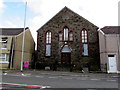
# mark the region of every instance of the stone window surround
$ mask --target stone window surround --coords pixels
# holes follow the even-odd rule
[[[45,37],[45,55],[46,57],[50,57],[52,52],[51,51],[51,49],[52,45],[51,47],[52,39],[52,33],[49,29],[47,32],[46,30]],[[47,56],[47,54],[46,52],[48,52],[46,50],[50,50],[49,52],[50,52]],[[47,45],[50,46],[50,49],[47,49]],[[48,39],[48,40],[47,41],[47,39]]]
[[[64,27],[60,32],[59,30],[59,35],[58,40],[61,41],[68,42],[69,41],[73,41],[73,31],[69,29],[68,26],[64,26]],[[64,32],[64,28],[68,28],[68,35],[67,34],[68,38],[66,41],[65,39],[64,35],[65,37]],[[63,36],[61,36],[61,35],[62,35]],[[62,40],[61,38],[62,37]]]
[[[86,28],[82,28],[82,30],[81,30],[81,44],[82,44],[82,53],[81,54],[82,54],[82,56],[87,57],[89,56],[88,30]],[[84,55],[84,52],[83,52],[85,49],[84,47],[85,44],[87,44],[87,51],[86,52],[88,53],[86,55]],[[83,31],[85,35],[85,30],[87,35],[86,36],[84,35],[84,38],[82,36],[83,36],[82,34]],[[85,40],[86,37],[87,36],[87,39]],[[84,40],[83,39],[84,39]]]

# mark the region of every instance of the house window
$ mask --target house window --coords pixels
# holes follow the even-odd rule
[[[69,30],[68,27],[64,27],[64,41],[68,41],[68,36],[69,32],[68,34]]]
[[[59,32],[59,41],[63,41],[62,40],[63,35],[62,32]]]
[[[51,56],[51,45],[47,44],[46,47],[46,56]]]
[[[2,37],[4,38],[1,38],[0,42],[7,42],[8,37],[7,39],[7,37]]]
[[[69,41],[73,41],[73,32],[69,30],[69,29],[66,25],[63,30],[64,31],[60,31],[59,34],[59,41],[65,41],[65,42]]]
[[[45,56],[51,56],[51,32],[49,30],[46,34],[46,51]]]
[[[82,30],[82,47],[83,51],[82,49],[82,55],[84,56],[88,56],[88,37],[87,30]]]
[[[3,63],[8,63],[9,57],[9,55],[4,53],[1,53],[0,56],[0,62]]]
[[[51,42],[51,32],[49,30],[46,34],[46,44],[50,44]]]
[[[1,43],[1,47],[0,48],[3,49],[7,49],[7,43]]]
[[[5,37],[1,39],[0,42],[0,49],[7,49],[7,37]]]
[[[82,43],[87,43],[87,31],[86,30],[82,30]]]
[[[72,41],[73,41],[73,34],[72,30],[69,34],[69,40]]]

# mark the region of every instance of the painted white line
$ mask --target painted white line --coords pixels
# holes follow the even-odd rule
[[[114,78],[119,78],[119,76],[111,76]]]
[[[106,80],[109,81],[114,81],[114,82],[118,80]]]
[[[25,77],[30,77],[30,75],[20,74],[19,75],[7,74],[7,76],[14,76]]]
[[[34,77],[42,78],[45,76],[36,76]]]
[[[99,79],[89,79],[92,80],[101,80]]]
[[[41,87],[42,89],[47,88],[52,88],[49,86],[43,86]]]

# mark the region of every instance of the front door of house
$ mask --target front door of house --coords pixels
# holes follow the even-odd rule
[[[71,62],[71,53],[62,53],[61,56],[61,63],[64,64],[70,64]]]
[[[117,71],[117,66],[116,59],[115,55],[108,55],[108,73],[116,73]]]

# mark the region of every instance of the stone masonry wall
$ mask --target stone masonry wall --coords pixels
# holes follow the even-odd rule
[[[71,62],[75,64],[78,69],[80,68],[80,63],[85,61],[87,61],[83,59],[91,60],[89,61],[90,65],[88,66],[92,67],[91,71],[92,70],[96,67],[93,66],[96,66],[98,70],[99,67],[97,67],[99,64],[99,47],[98,40],[98,36],[97,29],[99,28],[87,20],[77,14],[65,7],[63,10],[62,10],[49,21],[44,25],[37,31],[38,35],[37,36],[37,42],[38,58],[38,62],[43,63],[43,62],[48,64],[53,63],[56,59],[59,63],[61,60],[61,48],[64,44],[64,42],[60,42],[58,38],[59,38],[59,31],[62,31],[65,25],[66,26],[73,32],[73,41],[68,42],[68,44],[72,50],[71,55]],[[88,36],[89,52],[89,56],[87,57],[83,57],[81,54],[82,50],[81,35],[81,31],[84,27],[88,32]],[[52,53],[51,57],[45,57],[45,34],[49,29],[52,33],[52,46],[51,51],[52,49]]]

